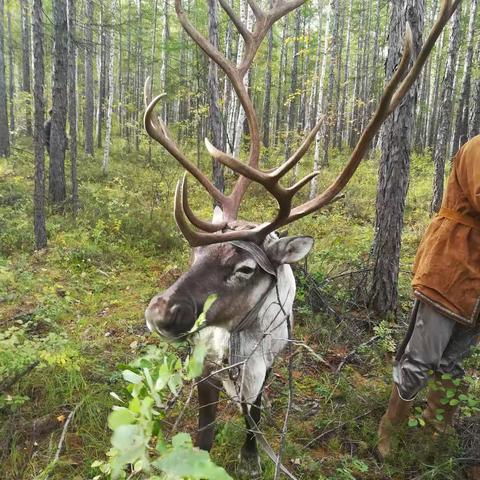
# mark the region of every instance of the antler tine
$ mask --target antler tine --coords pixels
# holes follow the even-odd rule
[[[222,222],[218,224],[214,224],[209,222],[204,221],[195,216],[195,215],[191,209],[188,200],[188,194],[187,175],[185,172],[183,179],[182,187],[183,193],[183,203],[182,201],[183,210],[186,216],[191,223],[198,228],[203,231],[212,233],[217,232],[225,228],[227,224],[226,222]]]
[[[235,13],[232,7],[228,4],[226,0],[219,0],[220,5],[227,14],[232,21],[235,26],[244,39],[246,43],[251,42],[252,36],[251,32],[247,28],[245,24],[241,21]]]
[[[187,220],[191,220],[187,213],[191,211],[188,202],[188,196],[186,186],[186,174],[177,183],[175,194],[174,210],[174,214],[177,225],[188,242],[192,247],[196,247],[209,244],[226,242],[232,240],[249,240],[257,242],[261,241],[261,237],[260,228],[250,230],[222,232],[221,234],[210,232],[194,231],[190,226]]]
[[[262,228],[262,234],[265,236],[278,228],[288,224],[306,215],[323,207],[335,199],[346,185],[355,172],[364,156],[372,140],[378,131],[381,125],[389,113],[389,109],[392,98],[407,69],[413,47],[413,38],[410,26],[407,23],[404,46],[404,50],[402,58],[397,70],[390,81],[386,86],[376,111],[360,138],[346,166],[332,184],[322,193],[313,199],[299,206],[292,209],[286,217],[278,214],[276,219],[270,224]],[[300,183],[307,179],[303,179]]]
[[[346,166],[333,183],[323,192],[315,198],[293,209],[281,226],[288,224],[306,215],[323,207],[335,199],[348,182],[355,172],[369,147],[372,140],[388,115],[394,111],[417,78],[431,51],[436,40],[459,4],[461,0],[444,0],[438,17],[424,45],[406,76],[401,80],[407,70],[413,46],[413,37],[410,25],[407,21],[404,45],[404,52],[399,67],[386,87],[378,107],[371,120],[362,134]],[[267,234],[279,225],[265,226],[262,233]]]
[[[253,105],[245,86],[243,82],[244,73],[231,62],[198,31],[189,20],[184,11],[182,5],[182,0],[175,0],[175,6],[178,18],[183,27],[192,39],[205,53],[210,58],[220,66],[230,80],[234,89],[245,112],[250,134],[250,159],[249,163],[253,166],[257,166],[260,153],[260,138],[258,122]],[[253,45],[257,45],[253,34],[248,33],[242,24],[241,34],[245,34],[246,53],[252,51]],[[233,10],[229,9],[226,12],[234,15],[236,25],[241,23],[234,14]]]
[[[298,148],[286,162],[271,173],[271,176],[276,179],[280,179],[298,163],[308,150],[310,146],[323,124],[325,119],[323,114],[318,122],[315,126],[309,133],[302,143]]]
[[[154,113],[155,107],[159,101],[165,94],[159,95],[150,101],[151,93],[151,80],[149,76],[145,82],[144,91],[144,96],[146,105],[146,109],[144,115],[144,125],[147,132],[151,137],[162,145],[188,172],[192,174],[207,191],[220,205],[227,204],[228,200],[226,196],[222,194],[198,168],[192,163],[188,159],[171,138],[167,128],[164,124]]]

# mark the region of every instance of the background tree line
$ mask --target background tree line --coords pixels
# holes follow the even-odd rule
[[[8,156],[11,149],[23,148],[22,140],[32,136],[35,155],[35,231],[37,248],[46,246],[45,199],[55,209],[69,208],[75,217],[81,200],[78,195],[77,157],[95,156],[104,174],[108,176],[111,141],[121,142],[126,152],[147,150],[147,161],[152,162],[163,153],[146,142],[142,125],[144,79],[153,77],[153,92],[167,92],[162,115],[199,164],[208,170],[210,162],[201,144],[207,135],[217,147],[241,157],[249,142],[244,113],[229,82],[184,33],[176,19],[174,2],[130,0],[109,2],[102,0],[0,0],[0,155]],[[246,80],[262,125],[265,165],[274,165],[287,156],[304,135],[323,115],[325,120],[309,158],[303,161],[306,169],[328,168],[332,153],[351,150],[370,117],[383,88],[385,77],[390,77],[400,58],[405,21],[411,22],[417,49],[432,25],[440,6],[438,0],[410,0],[406,2],[343,0],[312,0],[273,28]],[[463,2],[442,35],[414,89],[391,119],[386,123],[374,146],[381,150],[374,239],[371,256],[373,272],[369,297],[372,310],[382,313],[395,308],[404,209],[409,180],[410,151],[429,152],[436,167],[432,185],[431,212],[439,210],[447,161],[466,140],[480,132],[480,47],[477,0]],[[242,57],[243,40],[216,1],[184,0],[185,9],[195,24],[233,63]],[[246,0],[234,0],[231,4],[245,24],[252,28],[254,17]],[[50,154],[45,169],[43,125],[51,108]],[[211,166],[216,184],[221,188],[230,181],[219,165]],[[318,187],[314,181],[307,195],[314,196]],[[44,191],[47,177],[48,195]]]

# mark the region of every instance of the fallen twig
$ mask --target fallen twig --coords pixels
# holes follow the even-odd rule
[[[341,423],[335,427],[332,428],[323,432],[308,442],[305,446],[307,448],[309,447],[324,437],[337,430],[338,430],[344,426],[349,422],[346,421]],[[367,416],[375,410],[376,409],[370,409],[370,410],[358,416],[353,419],[355,421]]]
[[[356,354],[358,350],[364,347],[368,346],[378,339],[379,337],[380,336],[376,335],[372,337],[367,341],[359,345],[344,357],[344,358],[340,363],[334,373],[339,374],[341,370],[345,365],[346,363],[350,361],[352,357]]]

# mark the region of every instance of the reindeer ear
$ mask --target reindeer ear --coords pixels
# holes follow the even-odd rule
[[[278,265],[281,264],[288,264],[297,262],[306,256],[310,251],[313,246],[314,241],[312,237],[306,236],[300,236],[296,237],[287,237],[277,240],[267,247],[266,252],[271,262]]]

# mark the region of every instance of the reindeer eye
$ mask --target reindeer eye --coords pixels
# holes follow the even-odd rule
[[[240,273],[248,275],[253,273],[255,270],[256,269],[248,266],[243,266],[239,268],[234,272],[236,273]]]

